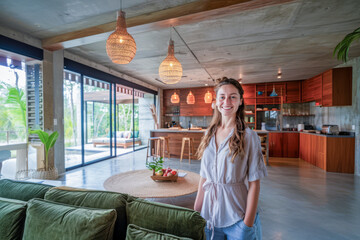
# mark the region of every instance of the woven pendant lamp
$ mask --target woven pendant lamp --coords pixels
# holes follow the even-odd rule
[[[127,32],[126,25],[125,16],[125,12],[120,10],[117,14],[117,22],[116,29],[108,38],[106,44],[106,50],[109,57],[114,63],[121,64],[129,64],[134,57],[136,53],[136,44],[134,38]]]
[[[212,95],[208,90],[204,97],[205,104],[206,103],[212,103]]]
[[[181,64],[176,58],[174,55],[174,41],[170,38],[168,49],[168,55],[160,65],[159,68],[159,74],[160,78],[164,83],[169,84],[173,84],[177,83],[181,80],[182,74],[182,68]]]
[[[175,92],[174,92],[171,97],[171,103],[175,104],[173,103],[179,103],[180,101],[179,95]]]
[[[187,104],[195,104],[195,97],[191,91],[190,91],[188,95],[187,96]]]

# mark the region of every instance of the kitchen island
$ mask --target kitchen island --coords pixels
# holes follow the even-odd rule
[[[269,157],[301,158],[303,160],[328,172],[350,173],[354,173],[355,161],[355,134],[343,135],[330,135],[306,132],[290,131],[269,131]]]
[[[182,137],[192,137],[194,140],[194,151],[196,152],[200,144],[201,140],[205,133],[207,129],[189,129],[191,130],[185,129],[175,129],[164,128],[160,129],[151,130],[150,133],[151,137],[158,137],[165,136],[169,137],[169,143],[170,157],[180,158],[181,152]],[[254,130],[259,136],[263,136],[264,140],[261,144],[265,150],[264,155],[264,160],[267,165],[268,163],[269,150],[268,135],[269,131]],[[185,148],[187,149],[188,144]],[[187,150],[184,151],[187,153]],[[194,159],[196,158],[191,158]]]
[[[206,129],[200,129],[202,130],[197,129],[192,130],[184,129],[174,129],[161,128],[161,129],[150,130],[150,136],[153,137],[169,137],[169,145],[170,157],[179,158],[180,158],[181,152],[182,138],[185,137],[190,137],[194,139],[194,148],[195,154],[200,144],[201,140],[201,139],[204,135],[206,131]],[[185,151],[187,154],[188,150],[187,149],[188,145],[186,145]],[[192,159],[197,159],[193,155]]]

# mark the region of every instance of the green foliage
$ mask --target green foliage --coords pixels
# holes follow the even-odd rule
[[[158,171],[162,169],[163,167],[163,157],[154,157],[153,161],[151,161],[146,163],[146,167],[150,170],[153,170]]]
[[[24,91],[15,87],[8,87],[8,91],[7,98],[5,102],[6,105],[8,110],[10,111],[14,121],[20,125],[26,127],[26,104]]]
[[[45,164],[45,169],[48,170],[48,155],[49,151],[54,145],[59,136],[59,132],[55,131],[50,135],[46,132],[42,130],[38,129],[39,130],[33,130],[29,129],[29,134],[37,134],[41,141],[44,145],[45,151],[45,161],[44,166]]]
[[[0,138],[0,142],[7,141],[7,134],[13,141],[14,139],[21,140],[25,140],[26,134],[26,98],[23,90],[6,83],[5,83],[0,80]]]
[[[360,39],[360,27],[356,29],[351,33],[347,34],[342,41],[338,43],[338,44],[335,48],[333,54],[334,56],[337,55],[337,59],[343,61],[343,62],[347,62],[348,60],[348,54],[350,46],[352,43],[353,42],[359,39]]]

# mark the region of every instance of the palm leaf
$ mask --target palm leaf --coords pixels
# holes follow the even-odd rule
[[[353,42],[359,39],[360,39],[360,27],[356,29],[351,33],[347,34],[342,41],[338,43],[338,44],[335,48],[333,53],[334,57],[336,54],[337,59],[343,61],[343,62],[347,62],[348,60],[348,54],[350,46]]]
[[[45,145],[49,137],[47,132],[45,132],[41,130],[33,130],[29,129],[29,133],[32,134],[37,134],[42,143]]]
[[[26,127],[26,102],[24,98],[24,94],[23,90],[13,87],[9,86],[7,87],[8,91],[7,96],[5,103],[6,105],[7,103],[7,109],[10,110],[10,114],[14,120],[20,122],[22,126]]]
[[[49,149],[53,147],[56,141],[59,136],[59,133],[56,131],[54,131],[49,137],[45,145],[45,146],[47,149],[48,152],[49,150]]]

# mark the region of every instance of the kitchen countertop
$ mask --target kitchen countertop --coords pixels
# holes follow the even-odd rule
[[[150,131],[155,132],[184,132],[199,133],[205,133],[206,129],[198,130],[181,129],[174,129],[162,128],[160,129],[155,129]]]
[[[257,133],[261,133],[265,134],[272,133],[301,133],[314,135],[326,137],[339,138],[354,138],[355,136],[355,134],[349,135],[329,135],[323,134],[311,133],[295,131],[280,131],[276,130],[272,131],[262,130],[252,130],[255,131]],[[180,129],[174,129],[162,128],[160,129],[155,129],[150,131],[155,132],[184,132],[201,133],[205,133],[206,129],[198,130]]]
[[[331,135],[325,134],[311,133],[295,131],[283,131],[276,130],[272,131],[264,131],[262,132],[275,133],[301,133],[314,135],[326,137],[344,138],[353,138],[355,137],[355,133],[354,133],[351,135]]]

